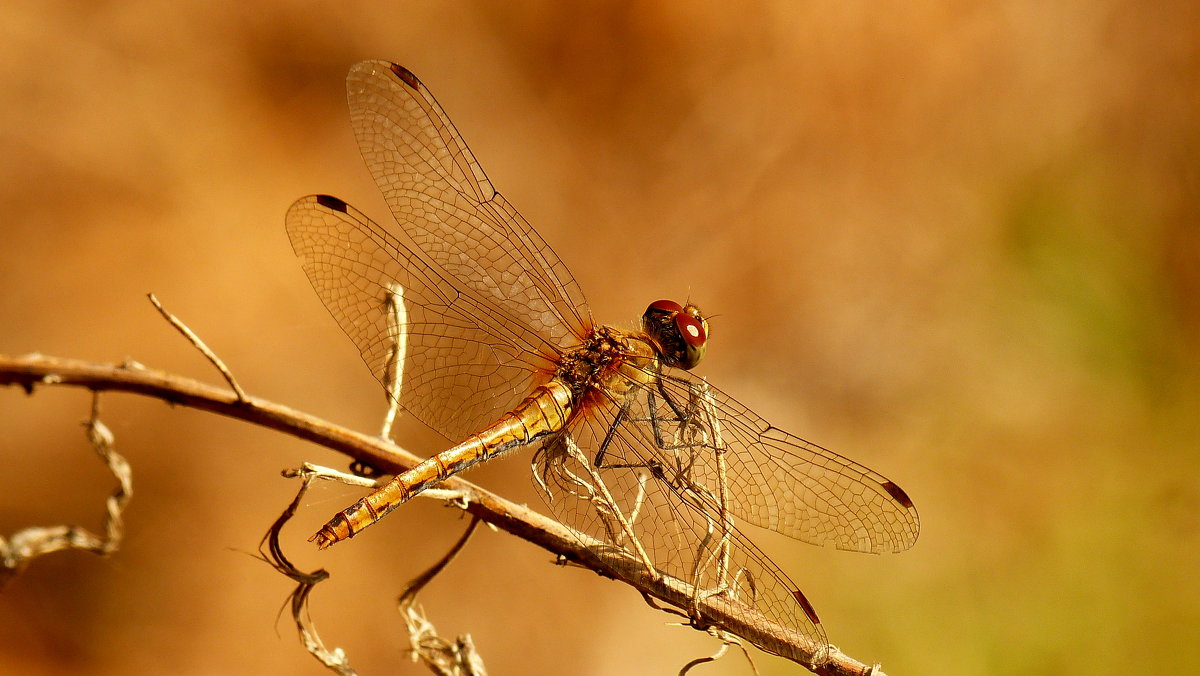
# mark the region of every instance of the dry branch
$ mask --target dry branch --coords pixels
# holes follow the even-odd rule
[[[0,354],[0,385],[18,385],[31,394],[40,386],[74,386],[96,391],[123,391],[161,399],[170,403],[208,411],[274,429],[324,446],[389,473],[400,473],[422,460],[386,440],[349,430],[308,414],[255,397],[239,395],[231,391],[135,364],[113,365],[35,355],[15,357]],[[609,548],[587,546],[579,535],[564,526],[524,506],[513,503],[455,476],[441,485],[462,495],[465,510],[483,521],[545,549],[561,560],[575,562],[610,578],[609,569],[629,570],[620,580],[647,595],[679,608],[696,608],[709,622],[806,667],[824,654],[824,664],[811,668],[815,673],[832,676],[885,676],[878,668],[858,662],[830,646],[818,646],[804,636],[741,607],[734,611],[706,602],[697,603],[686,583],[667,576],[652,576],[642,567],[623,565],[613,557],[626,556]]]

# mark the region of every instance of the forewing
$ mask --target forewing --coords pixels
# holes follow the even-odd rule
[[[296,202],[288,212],[286,230],[318,295],[362,354],[371,371],[413,416],[455,441],[495,421],[550,376],[560,350],[578,343],[591,327],[591,317],[582,292],[563,263],[507,201],[496,192],[449,119],[422,83],[404,68],[382,61],[367,61],[352,67],[347,82],[352,124],[364,158],[395,217],[395,224],[382,228],[340,200],[327,196],[308,196]],[[403,369],[397,374],[397,354],[403,352]],[[399,312],[388,300],[403,297]]]
[[[348,75],[347,88],[352,124],[363,157],[412,250],[432,267],[443,271],[459,290],[480,307],[512,320],[511,331],[526,333],[525,342],[544,341],[548,347],[560,348],[575,344],[591,329],[591,317],[583,293],[559,257],[492,185],[457,130],[427,87],[403,67],[384,61],[365,61],[354,66]]]

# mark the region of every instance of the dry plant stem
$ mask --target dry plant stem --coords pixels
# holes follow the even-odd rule
[[[233,393],[175,375],[147,369],[98,364],[35,355],[20,357],[0,356],[0,384],[20,385],[30,392],[40,385],[61,385],[130,392],[163,399],[168,402],[240,419],[309,440],[393,474],[414,466],[421,459],[386,441],[343,428],[307,414],[254,397],[237,398]],[[563,559],[581,564],[611,578],[605,570],[629,568],[620,553],[587,546],[575,533],[564,526],[524,506],[510,502],[455,476],[441,486],[464,494],[467,511],[494,526],[530,542]],[[882,672],[854,659],[829,646],[820,646],[794,631],[770,621],[746,607],[732,612],[707,599],[694,606],[709,622],[802,665],[810,665],[814,656],[824,651],[828,660],[813,672],[833,676],[884,676]],[[653,576],[640,565],[622,577],[621,581],[648,595],[679,608],[691,608],[694,601],[690,585],[669,576]]]
[[[398,607],[408,629],[412,655],[424,662],[432,672],[441,676],[486,676],[486,670],[481,657],[476,650],[470,635],[462,635],[451,641],[438,635],[435,628],[416,604],[416,595],[460,553],[475,531],[480,521],[479,516],[473,516],[461,537],[440,560],[409,583],[398,599]]]
[[[403,301],[403,289],[398,285],[390,285],[387,301],[389,333],[395,337],[391,347],[388,370],[389,376],[385,389],[389,404],[379,436],[385,439],[390,438],[391,430],[399,409],[398,395],[403,383],[403,366],[407,352],[407,335],[402,329],[407,322],[407,314]]]
[[[756,676],[760,673],[749,651],[741,640],[725,631],[715,628],[709,628],[708,633],[721,642],[719,649],[711,655],[692,660],[680,670],[679,675],[684,676],[693,668],[702,664],[713,662],[723,658],[727,653],[730,646],[735,646],[740,649],[747,662],[752,673]]]
[[[236,394],[239,400],[245,400],[246,394],[237,382],[232,373],[218,356],[188,327],[174,315],[166,310],[153,293],[149,293],[148,297],[150,301],[165,319],[175,328],[213,364],[219,371]]]
[[[306,650],[326,667],[342,676],[355,676],[357,672],[350,667],[346,654],[341,648],[327,649],[317,632],[308,610],[308,598],[315,586],[329,577],[328,572],[321,568],[308,574],[299,570],[286,558],[278,538],[283,527],[295,514],[303,497],[315,476],[302,471],[297,474],[304,479],[294,499],[270,528],[260,543],[259,551],[263,559],[279,572],[298,584],[289,597],[292,616]]]
[[[128,462],[115,451],[114,438],[108,427],[99,419],[100,393],[93,392],[91,415],[84,423],[89,442],[117,480],[119,485],[106,500],[105,534],[102,538],[81,527],[65,525],[49,527],[34,527],[23,529],[7,539],[0,536],[0,588],[34,558],[57,551],[75,549],[92,552],[103,556],[115,552],[119,547],[124,534],[122,514],[132,494],[132,473]]]
[[[759,672],[757,668],[745,647],[740,641],[734,640],[729,640],[720,636],[716,636],[723,641],[718,650],[709,656],[698,658],[693,660],[684,666],[679,672],[679,676],[685,676],[694,668],[703,664],[714,662],[724,657],[728,651],[730,645],[735,645],[742,650],[749,664],[750,669],[755,676],[759,676]]]

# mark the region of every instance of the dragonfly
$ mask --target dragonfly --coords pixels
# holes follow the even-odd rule
[[[898,485],[866,467],[773,426],[692,371],[706,354],[710,327],[707,316],[692,304],[660,299],[649,304],[637,329],[626,330],[596,323],[580,286],[550,246],[495,188],[427,86],[401,65],[375,60],[355,64],[346,79],[352,126],[362,155],[395,220],[394,227],[383,227],[337,197],[319,194],[302,197],[287,211],[286,228],[293,248],[319,297],[397,405],[456,444],[420,463],[336,515],[310,539],[322,549],[354,536],[412,497],[471,466],[522,448],[532,448],[535,486],[557,518],[591,546],[622,553],[610,567],[635,567],[684,582],[701,598],[746,608],[826,646],[824,628],[803,593],[745,532],[746,523],[806,542],[860,552],[895,552],[914,545],[920,522],[912,501]]]

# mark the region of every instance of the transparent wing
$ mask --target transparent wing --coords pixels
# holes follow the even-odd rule
[[[823,644],[824,634],[816,615],[794,583],[742,532],[742,523],[752,523],[807,542],[866,552],[899,551],[912,545],[920,524],[913,504],[898,486],[876,473],[834,453],[774,428],[731,398],[686,371],[660,375],[657,385],[638,390],[625,400],[597,397],[566,434],[541,449],[535,459],[535,483],[558,518],[584,535],[627,552],[623,567],[648,565],[716,597],[740,603]]]
[[[579,342],[592,326],[585,298],[564,264],[502,196],[496,193],[464,142],[427,89],[408,70],[380,60],[354,65],[347,82],[352,121],[362,154],[394,214],[397,227],[382,227],[336,198],[314,194],[297,201],[287,213],[287,229],[294,249],[320,298],[352,341],[373,373],[413,416],[456,441],[496,420],[549,377],[561,349]],[[404,352],[402,372],[397,373],[397,350]]]
[[[776,428],[732,398],[692,373],[673,369],[659,378],[660,387],[639,400],[631,417],[639,423],[638,438],[651,440],[640,447],[643,458],[666,464],[686,464],[691,482],[712,488],[723,475],[728,491],[727,508],[745,521],[812,544],[833,545],[839,549],[873,553],[905,551],[916,542],[920,520],[914,505],[902,489],[885,477],[841,455]],[[633,439],[632,422],[621,426],[622,432]]]
[[[384,61],[365,61],[354,66],[346,78],[352,124],[363,158],[413,251],[433,267],[444,271],[461,293],[475,297],[481,306],[518,320],[534,336],[557,348],[576,344],[593,325],[583,292],[552,249],[495,189],[442,108],[423,83],[403,67]]]
[[[619,420],[621,407],[610,402],[539,450],[535,457],[535,483],[555,516],[581,534],[584,542],[594,547],[596,541],[625,552],[623,556],[602,559],[617,575],[650,567],[689,586],[691,599],[716,605],[752,626],[758,626],[756,615],[806,636],[819,647],[828,643],[817,615],[794,582],[738,528],[736,517],[715,507],[720,497],[682,479],[675,471],[650,460],[645,445],[651,442]],[[595,453],[614,427],[620,431],[608,439],[605,462],[595,465]],[[786,653],[782,647],[756,640],[760,647],[771,652]],[[703,615],[698,602],[690,613]]]
[[[519,320],[460,292],[457,282],[356,209],[333,197],[317,195],[300,198],[288,211],[286,221],[291,243],[319,297],[358,349],[370,370],[412,415],[449,438],[461,439],[493,422],[548,378],[554,362],[546,355],[546,339],[520,324]],[[401,386],[393,389],[398,347],[405,353]],[[399,315],[392,299],[402,293],[402,306]]]

